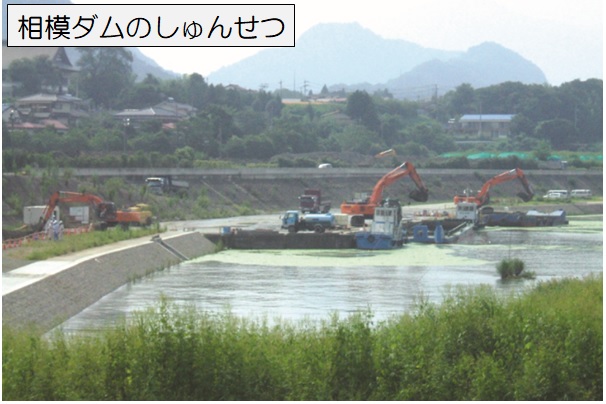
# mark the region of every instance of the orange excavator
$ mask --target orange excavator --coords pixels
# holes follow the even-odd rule
[[[455,195],[454,200],[455,206],[462,202],[474,203],[479,207],[480,207],[488,203],[490,199],[489,194],[491,187],[498,184],[516,179],[519,179],[524,188],[525,192],[520,192],[516,195],[525,202],[530,201],[534,195],[534,191],[526,178],[524,172],[518,167],[495,176],[485,183],[475,196],[471,195]]]
[[[99,229],[104,229],[118,225],[125,227],[132,225],[144,226],[152,224],[152,214],[147,205],[142,204],[136,205],[126,210],[118,210],[113,202],[104,201],[101,197],[92,194],[62,191],[58,191],[52,194],[46,207],[43,212],[36,229],[38,231],[42,231],[45,225],[52,216],[56,206],[60,203],[78,203],[87,204],[93,207],[97,222],[95,224]]]
[[[406,176],[410,176],[417,188],[409,193],[409,197],[414,200],[419,202],[423,202],[427,201],[429,192],[417,172],[413,164],[409,162],[405,162],[382,177],[376,184],[370,197],[363,201],[344,202],[341,205],[341,213],[352,215],[362,215],[366,218],[373,218],[375,207],[380,206],[382,202],[382,195],[384,188],[388,186],[400,178]]]

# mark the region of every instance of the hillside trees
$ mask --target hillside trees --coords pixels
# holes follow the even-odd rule
[[[575,80],[557,87],[545,85],[528,85],[517,82],[508,82],[474,90],[469,84],[463,84],[445,95],[440,102],[450,117],[458,117],[464,114],[516,114],[512,123],[513,135],[549,140],[554,148],[570,147],[577,148],[589,144],[601,143],[603,123],[603,81],[598,79],[590,79],[585,81]],[[549,121],[564,122],[559,120],[566,120],[564,128],[558,128]],[[557,130],[552,135],[546,132],[552,129]],[[572,129],[567,123],[572,122]]]
[[[363,91],[354,91],[347,99],[346,114],[356,122],[363,125],[371,130],[376,130],[379,126],[379,121],[376,109],[373,100],[367,92]]]
[[[279,153],[306,153],[319,151],[342,152],[353,151],[368,155],[390,148],[395,148],[400,156],[431,156],[459,149],[446,126],[447,120],[467,113],[515,114],[512,124],[513,136],[483,147],[501,150],[533,150],[540,145],[544,149],[583,149],[602,143],[602,80],[573,81],[557,87],[509,82],[477,90],[465,83],[442,97],[426,102],[397,100],[377,91],[371,96],[365,91],[355,91],[348,96],[346,103],[307,103],[285,104],[277,93],[247,90],[238,87],[208,84],[200,74],[192,74],[169,80],[160,80],[150,75],[139,83],[134,83],[130,69],[131,55],[123,48],[87,48],[81,51],[79,88],[81,98],[91,97],[97,107],[89,118],[80,120],[69,132],[63,133],[47,129],[42,132],[24,132],[17,129],[11,130],[10,136],[3,136],[3,147],[52,155],[63,165],[62,158],[87,154],[98,156],[112,155],[120,161],[133,157],[129,164],[135,164],[134,154],[163,156],[156,161],[180,163],[175,151],[185,148],[193,159],[222,158],[266,160]],[[177,122],[174,128],[163,127],[160,120],[136,123],[127,128],[112,112],[124,108],[147,108],[169,98],[191,105],[198,111],[193,117]],[[38,74],[32,62],[22,73],[24,78]],[[52,75],[45,79],[36,76],[35,87],[52,82]],[[11,162],[24,161],[14,153]]]
[[[118,106],[123,96],[123,92],[130,88],[134,83],[134,79],[131,67],[133,59],[132,54],[126,48],[118,47],[79,47],[78,50],[81,54],[78,64],[80,68],[79,79],[79,89],[85,93],[97,106],[110,109]]]
[[[44,89],[59,89],[62,83],[62,78],[60,72],[52,63],[47,56],[39,56],[32,59],[19,59],[12,62],[9,66],[8,75],[12,81],[18,84],[13,91],[15,96],[25,96],[40,92]]]

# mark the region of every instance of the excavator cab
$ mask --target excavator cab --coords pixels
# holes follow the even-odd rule
[[[98,218],[104,221],[114,221],[117,216],[117,209],[114,202],[102,202],[97,205],[97,214]]]

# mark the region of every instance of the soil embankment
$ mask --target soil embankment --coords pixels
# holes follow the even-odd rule
[[[299,207],[299,196],[308,188],[320,189],[324,200],[330,200],[334,209],[346,200],[352,200],[356,193],[370,193],[377,182],[389,169],[356,170],[348,171],[337,169],[328,170],[282,169],[274,176],[256,175],[254,169],[242,169],[235,173],[219,174],[202,172],[197,175],[183,175],[178,178],[188,181],[191,187],[186,198],[167,195],[160,196],[141,192],[145,177],[124,174],[121,178],[124,185],[110,198],[120,206],[128,206],[141,202],[148,203],[155,208],[159,221],[193,220],[200,219],[200,213],[215,212],[225,216],[239,216],[243,214],[260,214],[281,212]],[[426,169],[418,171],[429,192],[428,203],[451,202],[455,194],[460,194],[466,189],[479,190],[486,181],[504,170],[465,170]],[[17,228],[23,221],[22,212],[23,206],[45,204],[49,195],[39,193],[44,187],[39,177],[3,175],[3,229],[7,224]],[[601,197],[603,192],[603,171],[590,171],[528,170],[526,175],[535,192],[535,200],[551,189],[591,189],[595,196]],[[498,204],[504,200],[507,205],[522,203],[514,196],[522,189],[519,181],[511,181],[491,187],[491,203]],[[417,204],[408,197],[409,192],[416,188],[412,180],[405,177],[384,188],[383,196],[398,199],[403,204]],[[96,178],[74,175],[59,186],[61,190],[95,189],[96,185],[114,177],[108,176]]]

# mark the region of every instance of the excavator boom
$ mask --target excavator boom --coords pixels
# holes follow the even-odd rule
[[[118,210],[113,202],[104,201],[101,197],[93,194],[81,193],[65,191],[58,191],[52,194],[39,222],[36,227],[36,231],[42,231],[59,203],[79,203],[91,205],[97,218],[100,222],[102,228],[114,226],[118,224],[125,226],[132,224],[139,225],[147,225],[151,224],[151,212],[148,207],[143,210],[139,207],[126,210]]]
[[[516,168],[497,175],[485,182],[480,191],[475,196],[461,195],[455,196],[454,200],[455,206],[461,202],[471,202],[476,203],[479,207],[485,205],[489,200],[489,192],[492,186],[516,179],[519,179],[524,188],[524,192],[520,192],[516,195],[526,202],[530,201],[534,196],[534,192],[523,171],[518,168]]]
[[[409,162],[405,162],[386,174],[377,182],[370,197],[364,202],[344,202],[341,206],[341,212],[345,214],[356,215],[363,215],[369,218],[373,217],[375,207],[381,204],[382,198],[383,190],[400,178],[409,175],[417,187],[417,189],[410,192],[409,197],[415,201],[424,202],[428,200],[428,191],[417,172],[413,164]]]

